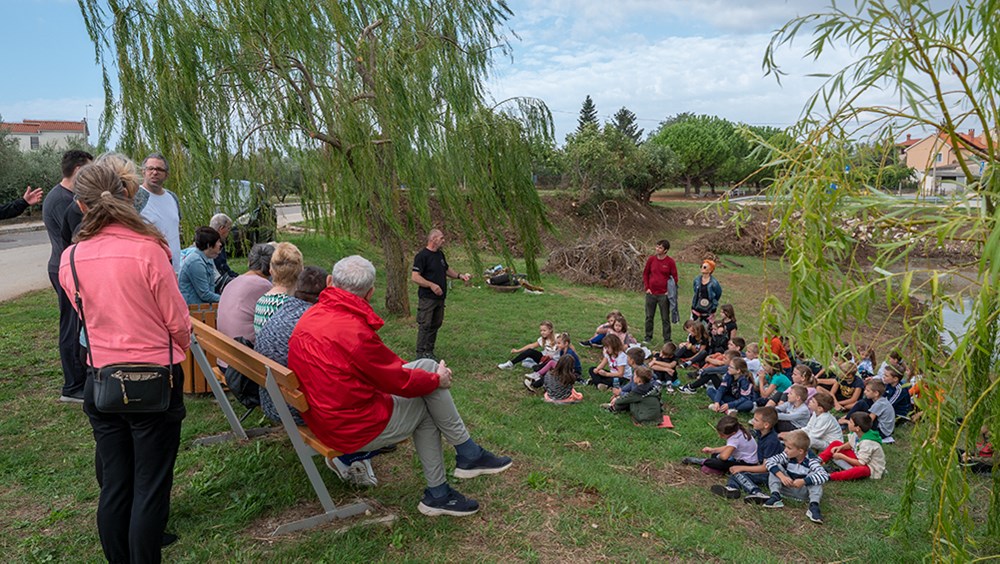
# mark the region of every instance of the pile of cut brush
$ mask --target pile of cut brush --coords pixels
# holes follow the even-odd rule
[[[642,290],[643,286],[642,277],[646,256],[641,250],[643,244],[622,237],[611,232],[593,234],[569,246],[558,249],[550,253],[544,271],[576,283],[632,290]]]

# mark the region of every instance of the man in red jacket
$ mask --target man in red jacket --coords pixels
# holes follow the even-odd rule
[[[370,261],[354,254],[337,262],[319,299],[299,320],[289,342],[288,364],[298,377],[310,408],[302,415],[308,426],[325,444],[342,452],[374,451],[412,437],[428,486],[417,509],[425,515],[469,516],[478,510],[478,504],[447,485],[441,440],[442,436],[457,450],[455,477],[466,478],[502,472],[512,465],[511,458],[496,456],[478,445],[471,439],[450,395],[452,372],[444,363],[426,359],[406,364],[382,342],[377,332],[384,324],[369,303],[374,292],[375,269]]]
[[[678,316],[677,307],[676,290],[678,282],[678,274],[675,262],[667,253],[670,247],[669,241],[664,239],[657,242],[654,255],[647,258],[643,273],[643,282],[645,290],[645,343],[651,343],[653,339],[655,311],[659,308],[662,326],[662,334],[664,343],[671,341],[671,315]],[[670,282],[674,283],[672,293],[670,289]],[[679,319],[675,318],[674,323]]]

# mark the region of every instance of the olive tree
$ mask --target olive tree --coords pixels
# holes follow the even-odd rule
[[[774,33],[764,61],[765,69],[780,76],[777,53],[794,40],[811,35],[807,56],[819,59],[832,49],[848,48],[858,59],[829,77],[823,86],[807,103],[802,120],[791,134],[800,142],[791,147],[771,146],[772,164],[783,167],[769,191],[787,251],[784,258],[791,277],[791,297],[786,309],[773,299],[766,302],[764,316],[777,319],[805,350],[828,359],[854,321],[884,327],[883,320],[870,317],[878,301],[904,318],[904,334],[892,336],[889,342],[912,355],[915,379],[922,391],[917,402],[924,414],[915,427],[897,527],[910,526],[914,515],[927,522],[934,560],[970,561],[977,549],[977,523],[967,506],[971,503],[987,505],[985,527],[994,540],[1000,532],[1000,472],[993,471],[992,488],[973,499],[972,478],[960,464],[957,449],[970,447],[984,422],[995,437],[1000,436],[1000,398],[997,348],[1000,277],[1000,229],[997,212],[1000,178],[995,172],[1000,111],[996,101],[1000,76],[1000,24],[996,18],[1000,5],[996,0],[964,0],[943,4],[922,0],[860,0],[845,7],[836,3],[821,13],[796,18]],[[934,205],[888,198],[866,189],[864,178],[849,169],[852,139],[880,145],[917,126],[932,134],[941,133],[956,147],[964,148],[958,164],[969,180],[967,188],[982,199],[981,209],[960,205]],[[968,264],[918,266],[910,262],[921,247],[949,248],[964,244],[976,258]],[[942,308],[959,306],[963,297],[972,301],[970,317],[950,350],[941,344]],[[970,290],[957,293],[943,282],[950,276],[968,276],[975,281]],[[982,148],[958,135],[969,126],[985,131]],[[863,259],[856,252],[861,237],[870,237],[876,256]],[[917,510],[919,497],[930,497],[926,513]],[[984,162],[982,177],[973,173]]]
[[[502,231],[511,230],[520,238],[529,276],[538,277],[539,225],[545,225],[541,205],[531,181],[530,139],[551,137],[551,115],[540,101],[519,99],[492,104],[482,85],[497,53],[509,53],[506,22],[512,14],[505,1],[414,0],[78,0],[105,76],[107,102],[101,138],[117,123],[123,148],[136,156],[153,147],[173,158],[172,185],[179,190],[205,190],[212,178],[227,177],[235,157],[267,148],[300,158],[305,214],[320,221],[327,233],[370,235],[382,249],[387,277],[385,305],[390,313],[407,314],[408,246],[420,246],[431,222],[429,200],[436,197],[448,221],[447,230],[464,242],[478,265],[477,245],[484,239],[511,261]],[[112,90],[109,72],[116,72],[121,91]]]

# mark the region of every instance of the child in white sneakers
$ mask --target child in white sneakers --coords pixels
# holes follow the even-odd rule
[[[557,360],[559,356],[559,351],[556,345],[556,337],[552,321],[541,321],[539,328],[540,338],[519,348],[512,348],[510,353],[516,355],[511,359],[496,366],[501,370],[512,369],[515,364],[530,360],[533,367],[532,373],[546,364],[550,360]]]

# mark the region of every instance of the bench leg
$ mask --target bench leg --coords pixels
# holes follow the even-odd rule
[[[226,417],[232,429],[233,435],[242,440],[247,440],[247,434],[243,428],[220,384],[213,375],[212,369],[203,350],[200,346],[194,333],[192,331],[191,344],[190,350],[196,361],[200,367],[210,388],[219,405]]]
[[[328,511],[320,515],[303,519],[282,525],[276,528],[272,535],[273,536],[281,535],[310,528],[331,522],[337,519],[341,519],[363,514],[371,508],[364,501],[350,505],[342,506],[333,511]]]

